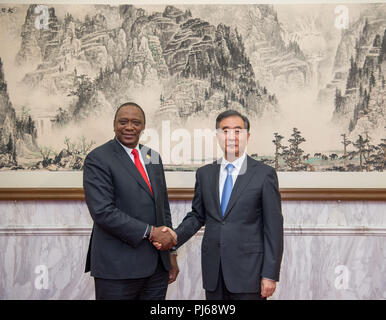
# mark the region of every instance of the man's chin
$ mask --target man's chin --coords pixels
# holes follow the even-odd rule
[[[123,144],[128,147],[131,148],[137,147],[136,146],[138,142],[136,139],[122,137],[121,140],[122,144]]]
[[[239,156],[239,150],[237,149],[227,149],[226,152],[227,157],[230,158],[235,158]]]

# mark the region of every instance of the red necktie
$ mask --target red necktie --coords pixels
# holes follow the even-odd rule
[[[138,152],[135,148],[134,150],[133,148],[132,153],[134,157],[134,161],[135,165],[139,171],[145,181],[149,187],[150,190],[153,195],[153,192],[149,181],[145,171],[140,160]]]

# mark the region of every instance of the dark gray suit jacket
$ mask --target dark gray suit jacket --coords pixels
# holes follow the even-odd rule
[[[170,270],[170,257],[168,252],[158,252],[148,239],[143,239],[147,224],[158,226],[164,225],[172,227],[170,211],[163,167],[159,154],[149,148],[139,145],[144,160],[154,194],[154,198],[149,188],[127,153],[116,140],[112,139],[89,153],[84,162],[83,183],[86,202],[94,223],[88,251],[85,272],[91,271],[91,276],[108,279],[129,279],[147,277],[154,273],[160,255],[166,270]]]
[[[227,289],[233,293],[247,293],[260,292],[261,282],[261,277],[267,278],[278,281],[279,277],[283,248],[283,219],[281,211],[281,198],[278,187],[277,175],[273,168],[247,156],[239,173],[246,169],[245,173],[239,175],[235,183],[224,217],[221,212],[219,197],[219,176],[220,164],[215,163],[204,166],[197,170],[194,197],[192,204],[192,210],[175,230],[178,236],[178,246],[182,245],[205,224],[205,230],[202,242],[202,273],[204,289],[211,291],[216,290],[220,261]]]

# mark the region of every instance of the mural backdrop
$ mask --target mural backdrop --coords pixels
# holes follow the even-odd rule
[[[251,119],[251,134],[248,153],[281,171],[383,171],[385,167],[386,127],[386,4],[349,4],[342,6],[333,4],[287,5],[115,5],[28,5],[0,4],[0,170],[81,170],[85,154],[114,136],[112,123],[115,110],[122,102],[135,101],[144,107],[147,116],[146,131],[141,140],[160,151],[168,170],[191,170],[216,158],[216,147],[211,146],[211,141],[202,142],[205,136],[210,139],[218,113],[230,108],[239,110]]]

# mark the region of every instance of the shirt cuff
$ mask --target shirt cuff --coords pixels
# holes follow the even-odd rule
[[[147,224],[144,235],[143,234],[143,239],[145,239],[148,232],[150,226],[148,225],[150,224]]]
[[[263,277],[261,278],[264,279],[265,279],[276,282],[277,281],[269,278]]]

